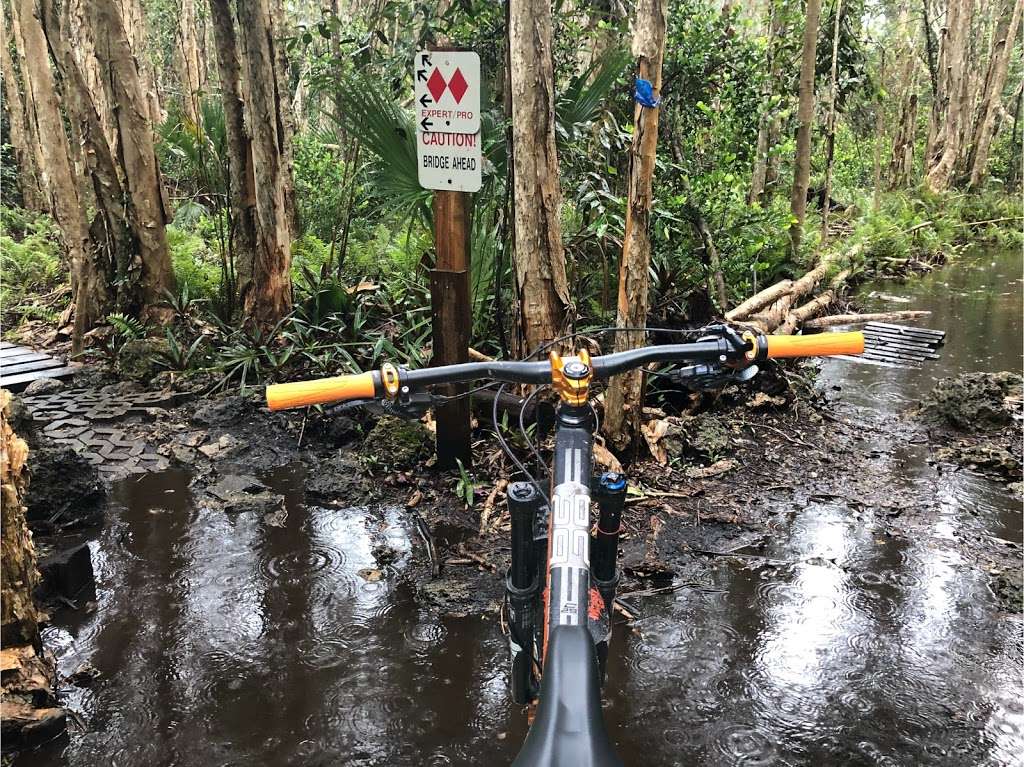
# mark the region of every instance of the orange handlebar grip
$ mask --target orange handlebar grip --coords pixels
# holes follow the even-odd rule
[[[790,358],[839,355],[853,355],[863,353],[865,344],[863,332],[843,332],[823,333],[805,336],[782,336],[772,335],[766,336],[768,358]]]
[[[325,404],[347,400],[368,399],[375,397],[375,386],[373,373],[368,372],[359,374],[273,385],[268,385],[266,389],[266,397],[268,408],[273,411],[319,404]]]

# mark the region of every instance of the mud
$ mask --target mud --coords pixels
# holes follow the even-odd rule
[[[1022,477],[1021,448],[1021,427],[1024,422],[1024,394],[1022,390],[1022,378],[1019,374],[1004,371],[996,373],[971,373],[940,380],[913,414],[932,426],[928,433],[936,448],[936,454],[941,460],[950,461],[970,470],[979,471],[1008,483],[1020,483]]]

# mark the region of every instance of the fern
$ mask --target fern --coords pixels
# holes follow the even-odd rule
[[[136,318],[128,316],[122,313],[113,313],[108,315],[106,319],[113,329],[116,336],[123,342],[143,338],[146,334],[146,327]]]

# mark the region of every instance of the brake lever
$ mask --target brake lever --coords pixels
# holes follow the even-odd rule
[[[418,420],[432,407],[437,404],[437,398],[428,393],[406,394],[395,400],[385,398],[352,400],[326,408],[323,412],[327,417],[340,415],[349,411],[361,408],[378,415],[389,415],[407,420]]]
[[[743,383],[752,379],[759,371],[758,365],[750,365],[737,369],[716,364],[703,363],[683,367],[678,369],[675,376],[682,385],[694,391],[704,391],[720,389],[732,383]]]

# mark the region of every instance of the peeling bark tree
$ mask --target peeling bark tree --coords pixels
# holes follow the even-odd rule
[[[117,155],[129,218],[138,254],[119,273],[118,304],[145,320],[162,320],[169,310],[164,306],[165,292],[174,287],[173,271],[167,244],[165,226],[169,217],[164,205],[162,184],[153,141],[153,129],[149,116],[149,109],[135,58],[115,0],[88,0],[89,18],[96,43],[97,59],[103,73],[108,103],[116,105],[115,113],[118,142]]]
[[[554,116],[555,100],[551,37],[552,33],[551,7],[547,0],[509,0],[509,54],[512,109],[512,155],[514,172],[514,247],[519,339],[522,351],[531,351],[560,334],[566,323],[566,313],[570,303],[560,221],[561,193],[556,149]]]
[[[637,103],[634,110],[633,138],[630,153],[625,229],[619,274],[617,327],[645,327],[649,310],[650,218],[660,109],[645,107]],[[640,0],[637,5],[633,31],[632,53],[637,57],[637,77],[653,83],[655,94],[660,94],[666,32],[666,0]],[[638,370],[615,377],[608,388],[605,415],[605,431],[614,446],[621,450],[628,446],[639,433],[643,394],[643,372]],[[646,331],[629,331],[616,334],[615,348],[618,352],[645,344]]]
[[[251,280],[256,238],[256,198],[251,141],[244,119],[244,104],[238,48],[229,0],[209,0],[220,85],[220,94],[225,116],[226,140],[229,158],[229,193],[231,220],[228,234],[231,259],[229,263],[229,276],[247,284]],[[234,296],[238,287],[228,285],[228,293]]]
[[[35,113],[35,100],[32,83],[26,65],[26,47],[16,6],[14,2],[10,6],[11,35],[14,41],[16,66],[21,75],[21,83],[24,99],[26,138],[30,145],[38,183],[41,192],[43,209],[51,214],[49,185],[43,143],[38,134],[38,123]]]
[[[66,727],[66,713],[57,706],[54,698],[55,670],[52,655],[44,654],[39,633],[39,621],[45,617],[34,604],[34,591],[39,582],[34,545],[26,521],[23,500],[28,482],[26,443],[14,433],[9,423],[10,393],[0,389],[0,547],[0,639],[3,645],[2,688],[0,692],[0,709],[3,715],[3,736],[5,749],[31,748],[62,734]]]
[[[112,296],[112,286],[120,274],[126,274],[131,254],[136,252],[128,219],[129,210],[124,204],[124,190],[99,115],[68,37],[69,20],[66,3],[64,19],[60,19],[53,0],[41,0],[40,9],[44,32],[59,80],[66,118],[79,145],[79,159],[82,164],[83,181],[88,180],[92,185],[83,184],[83,199],[91,193],[97,213],[90,228],[92,242],[86,267],[79,276],[78,293],[84,294],[83,305],[89,309],[83,320],[86,330],[106,315]]]
[[[897,89],[900,107],[900,114],[895,128],[888,174],[888,185],[890,189],[904,188],[909,185],[913,169],[915,148],[917,136],[918,68],[912,33],[908,32],[909,20],[909,10],[905,4],[901,8],[896,24],[900,31],[896,70],[900,73]]]
[[[25,106],[22,96],[17,72],[10,55],[5,14],[0,9],[0,70],[2,74],[5,102],[9,117],[9,136],[18,168],[18,183],[24,207],[34,211],[45,212],[47,208],[45,198],[40,181],[34,150],[29,135]]]
[[[1014,0],[1011,13],[1003,15],[995,34],[993,50],[990,55],[990,63],[972,136],[967,164],[969,179],[968,187],[974,189],[980,186],[986,175],[990,149],[997,130],[997,117],[1002,107],[1002,96],[1017,32],[1020,27],[1024,0]]]
[[[926,157],[925,185],[933,192],[948,190],[956,163],[961,151],[962,121],[966,119],[967,83],[966,73],[967,57],[967,39],[970,34],[974,0],[949,0],[938,62],[938,89],[933,103],[929,131],[929,151]]]
[[[200,119],[200,96],[205,87],[205,68],[200,54],[198,37],[199,29],[195,0],[181,0],[176,42],[175,63],[181,85],[184,113],[193,123],[198,124]]]
[[[292,304],[290,269],[291,228],[294,218],[290,208],[291,170],[288,164],[287,97],[279,88],[277,40],[268,0],[252,0],[238,4],[240,54],[245,66],[247,93],[247,124],[250,130],[256,203],[256,240],[249,284],[241,286],[244,309],[249,320],[262,327],[272,326],[288,313]]]
[[[35,134],[47,140],[41,142],[42,168],[49,197],[49,208],[62,231],[70,265],[75,319],[73,334],[73,351],[81,351],[83,334],[96,319],[97,309],[90,299],[88,289],[80,289],[92,283],[88,270],[91,260],[90,245],[84,209],[72,169],[71,148],[65,129],[54,78],[50,67],[46,40],[33,0],[17,0],[11,5],[24,45],[24,72],[31,99],[31,113],[36,125]]]
[[[815,79],[816,45],[822,0],[807,0],[798,96],[796,150],[791,200],[791,210],[795,220],[790,227],[791,250],[795,254],[799,252],[802,239],[806,210],[810,171],[812,135],[815,101]]]
[[[26,489],[28,476],[25,469],[28,455],[27,444],[14,433],[8,422],[10,395],[6,390],[0,390],[0,494],[2,498],[2,526],[0,567],[2,571],[0,609],[0,625],[3,644],[39,644],[38,624],[41,616],[34,603],[33,592],[39,581],[34,547],[25,517],[25,508],[22,502]]]

